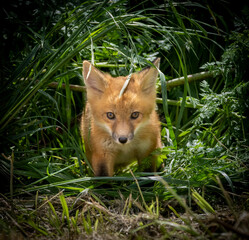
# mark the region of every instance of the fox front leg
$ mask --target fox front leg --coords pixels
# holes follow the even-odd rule
[[[114,165],[113,161],[110,161],[110,159],[106,159],[103,155],[96,154],[92,156],[92,158],[91,162],[95,177],[96,176],[113,176],[114,170]]]

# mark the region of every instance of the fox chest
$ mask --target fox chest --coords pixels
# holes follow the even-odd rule
[[[114,165],[126,165],[136,160],[141,160],[147,156],[150,152],[151,147],[151,143],[150,139],[146,139],[138,142],[136,141],[131,141],[130,143],[126,144],[118,144],[114,143],[114,144],[110,144],[107,151],[113,156],[111,157],[115,160]],[[112,145],[112,148],[110,148],[109,149],[110,145]]]

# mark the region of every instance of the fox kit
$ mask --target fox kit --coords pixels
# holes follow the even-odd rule
[[[97,69],[87,61],[83,61],[83,74],[84,80],[87,90],[87,103],[82,117],[80,130],[85,144],[86,155],[92,166],[95,176],[112,176],[115,170],[125,166],[137,159],[138,164],[154,150],[161,147],[160,128],[160,123],[155,109],[156,91],[156,82],[160,60],[158,57],[153,63],[158,68],[148,67],[137,73],[133,73],[130,77],[130,81],[122,94],[120,92],[127,78],[122,76],[118,77],[113,77]],[[156,157],[154,156],[151,161],[150,168],[151,172],[156,170]]]

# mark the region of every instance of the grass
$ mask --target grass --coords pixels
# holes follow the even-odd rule
[[[10,206],[7,199],[1,198],[2,205],[1,207],[5,212],[2,224],[2,238],[9,236],[10,238],[23,236],[32,239],[44,239],[53,238],[80,239],[84,238],[91,239],[149,239],[156,238],[197,239],[217,238],[226,236],[233,239],[242,239],[248,236],[245,227],[247,226],[248,214],[244,213],[239,215],[236,210],[241,208],[233,204],[231,210],[223,205],[216,205],[215,209],[199,194],[194,189],[192,194],[193,200],[191,209],[186,203],[185,199],[181,197],[163,180],[163,186],[175,197],[168,201],[160,201],[158,197],[145,205],[138,198],[134,199],[131,194],[126,198],[120,193],[119,198],[111,199],[104,198],[102,194],[98,195],[93,194],[91,190],[83,192],[76,197],[66,197],[62,191],[55,195],[48,197],[37,194],[35,199],[27,198],[16,199],[13,201],[14,209]],[[8,230],[8,222],[15,227],[16,230]],[[16,220],[10,216],[17,216]]]
[[[6,7],[4,23],[14,24],[16,31],[10,32],[6,26],[3,30],[5,39],[2,43],[12,47],[4,59],[1,75],[3,80],[1,95],[0,143],[1,147],[0,172],[3,184],[0,199],[0,239],[13,238],[48,239],[156,239],[215,239],[219,238],[248,239],[248,139],[248,69],[247,65],[249,48],[248,33],[243,24],[244,18],[237,18],[229,12],[218,13],[215,5],[202,5],[196,2],[185,3],[166,1],[159,4],[147,1],[136,4],[125,1],[85,1],[80,3],[75,0],[55,5],[47,1],[38,7],[37,2],[29,8],[20,0],[18,6],[25,10],[25,18],[18,9],[12,6]],[[137,71],[149,65],[152,59],[161,56],[160,76],[157,83],[158,99],[158,110],[162,124],[161,134],[164,147],[157,153],[161,164],[156,174],[146,173],[136,163],[118,171],[114,177],[92,177],[91,167],[85,155],[78,127],[85,100],[81,69],[83,59],[91,60],[97,67],[114,75],[127,75],[132,71]],[[235,20],[242,30],[234,29],[228,24],[231,19]],[[207,77],[190,82],[204,70]],[[37,12],[43,12],[37,18]],[[40,11],[44,6],[47,11]],[[147,164],[146,158],[142,164]]]

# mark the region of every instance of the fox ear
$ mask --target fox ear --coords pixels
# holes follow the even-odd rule
[[[160,58],[156,58],[153,62],[153,65],[154,63],[155,67],[148,67],[139,72],[139,77],[141,84],[142,91],[147,94],[154,92],[153,89],[155,89],[156,81],[158,75],[158,71],[160,63]]]
[[[87,61],[83,61],[83,76],[85,84],[88,89],[91,89],[99,93],[103,93],[105,89],[105,81],[104,74],[96,68],[89,62]]]

